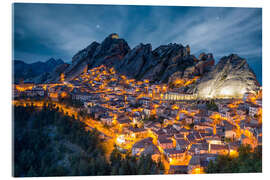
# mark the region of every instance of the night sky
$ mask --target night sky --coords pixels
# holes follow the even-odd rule
[[[223,56],[235,53],[246,59],[256,75],[260,84],[262,80],[262,9],[258,8],[226,8],[186,7],[142,6],[119,6],[97,5],[75,5],[53,4],[20,4],[14,4],[14,59],[18,60],[22,60],[28,63],[39,61],[45,61],[52,57],[55,58],[60,58],[69,63],[73,55],[94,41],[100,42],[110,34],[114,32],[118,33],[120,37],[125,39],[131,48],[141,43],[151,43],[153,48],[170,43],[180,43],[184,45],[190,44],[191,49],[191,53],[197,56],[201,52],[206,52],[213,53],[217,62]]]

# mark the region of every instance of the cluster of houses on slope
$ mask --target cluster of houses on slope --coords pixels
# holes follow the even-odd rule
[[[141,94],[157,91],[155,85],[151,86],[147,83],[143,83],[139,85],[132,82],[124,84],[120,83],[121,78],[113,75],[108,77],[102,74],[97,81],[94,77],[89,84],[89,76],[81,77],[66,84],[54,85],[47,84],[45,89],[43,85],[34,85],[30,88],[26,88],[22,91],[15,87],[13,92],[15,98],[23,94],[30,97],[39,96],[47,96],[56,101],[61,97],[69,96],[74,100],[80,101],[84,103],[84,107],[89,114],[93,115],[94,118],[111,127],[114,120],[120,125],[124,134],[132,134],[138,138],[143,138],[132,146],[132,155],[151,155],[153,159],[157,160],[163,153],[168,161],[184,161],[188,156],[192,156],[188,166],[178,165],[172,165],[171,168],[173,172],[186,170],[188,172],[195,167],[206,167],[207,163],[219,154],[225,154],[237,149],[241,144],[250,143],[249,138],[243,134],[237,138],[237,129],[240,128],[249,132],[257,139],[258,145],[261,145],[262,133],[261,125],[257,117],[261,110],[262,106],[262,100],[257,98],[256,103],[247,102],[246,95],[243,99],[243,102],[238,104],[235,108],[229,106],[234,100],[216,100],[218,111],[209,110],[205,103],[187,102],[179,102],[177,109],[172,108],[173,101],[158,101],[148,97],[137,97]],[[152,114],[157,119],[161,119],[162,123],[156,122],[146,121],[139,127],[134,127],[134,122],[141,122],[150,117]],[[213,129],[213,119],[209,118],[217,112],[223,119]],[[104,88],[102,81],[107,78],[114,78],[115,81],[108,82]],[[148,137],[149,133],[154,136],[157,142],[153,143],[153,138]],[[172,94],[173,98],[180,99]],[[133,110],[139,107],[140,110]],[[240,124],[237,128],[235,124]],[[106,90],[99,91],[102,88]]]

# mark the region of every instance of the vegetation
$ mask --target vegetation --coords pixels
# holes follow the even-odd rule
[[[152,160],[151,156],[140,156],[139,158],[134,156],[131,156],[130,152],[127,152],[124,158],[123,158],[121,154],[117,148],[114,148],[114,149],[110,157],[111,164],[113,168],[111,174],[114,175],[118,175],[116,174],[123,175],[130,175],[157,174],[162,174],[164,169],[163,165],[160,160],[157,164]]]
[[[132,174],[156,174],[161,172],[162,166],[158,163],[153,162],[151,158],[147,157],[143,157],[138,159],[129,155],[124,158],[117,155],[117,150],[114,150],[111,157],[112,162],[110,162],[105,158],[105,154],[99,138],[99,133],[95,129],[87,131],[84,123],[74,118],[64,114],[62,111],[53,105],[48,103],[40,109],[35,108],[33,105],[21,106],[14,106],[14,167],[13,172],[15,177],[55,176],[84,176],[99,175]]]
[[[224,74],[221,79],[221,81],[225,80],[227,78],[227,74]]]
[[[162,124],[164,122],[164,118],[162,117],[157,117],[154,115],[150,115],[149,117],[145,117],[145,118],[141,120],[144,122],[149,122],[149,121],[153,122],[157,122]]]
[[[188,123],[188,127],[191,129],[193,129],[195,124],[193,123],[189,124]]]
[[[218,106],[214,103],[216,102],[212,101],[211,102],[207,104],[207,109],[213,111],[218,111]]]
[[[239,156],[234,158],[229,156],[218,156],[217,160],[214,162],[210,161],[210,162],[206,170],[207,173],[247,173],[262,172],[262,148],[260,147],[256,148],[252,153],[250,146],[240,146],[238,152],[239,150]]]
[[[70,96],[63,98],[60,97],[59,100],[59,102],[63,103],[69,107],[82,108],[84,106],[83,102],[82,102],[78,100],[72,99],[72,97]]]

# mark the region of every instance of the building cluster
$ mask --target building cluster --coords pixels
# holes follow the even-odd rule
[[[17,85],[14,88],[14,98],[19,97],[23,94],[29,97],[38,96],[47,97],[54,101],[59,101],[60,98],[66,98],[83,103],[83,108],[88,115],[95,120],[100,122],[112,132],[112,134],[116,134],[115,143],[120,150],[124,152],[130,150],[134,156],[149,155],[156,161],[160,159],[165,165],[169,173],[202,173],[205,167],[220,154],[228,154],[232,156],[237,156],[237,149],[242,144],[250,144],[252,148],[262,145],[262,123],[261,119],[262,111],[262,102],[261,95],[257,95],[246,93],[243,99],[220,99],[213,102],[197,100],[195,95],[182,94],[178,94],[173,90],[169,89],[166,84],[150,84],[147,80],[139,81],[122,76],[116,74],[113,68],[109,69],[104,66],[99,66],[88,71],[77,78],[71,81],[58,84],[34,85]]]

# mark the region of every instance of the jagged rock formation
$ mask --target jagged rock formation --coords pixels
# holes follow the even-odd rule
[[[171,44],[167,45],[164,45],[157,48],[153,51],[151,53],[154,58],[151,60],[149,60],[153,62],[147,64],[151,64],[153,66],[147,66],[142,68],[147,69],[141,75],[139,79],[150,79],[151,81],[158,82],[168,82],[169,77],[173,74],[173,73],[178,72],[182,75],[183,75],[186,68],[193,66],[197,63],[197,59],[192,55],[190,55],[190,48],[188,47],[184,47],[183,45],[179,44]]]
[[[148,79],[153,82],[168,82],[169,77],[176,72],[181,76],[183,76],[186,69],[195,66],[199,61],[196,57],[190,54],[190,48],[188,44],[185,48],[182,44],[175,44],[163,45],[157,48],[153,52],[151,44],[140,44],[131,50],[130,48],[125,40],[120,38],[117,34],[114,33],[105,38],[105,39],[101,44],[94,42],[84,49],[75,54],[72,59],[72,63],[64,72],[65,76],[67,80],[73,79],[87,69],[99,66],[103,64],[110,67],[114,67],[118,73],[126,75],[130,78],[134,78],[138,80]],[[207,66],[203,62],[204,66],[200,67],[201,69]],[[200,71],[196,71],[197,75]],[[190,75],[195,75],[195,72]]]
[[[139,79],[141,78],[143,74],[145,74],[150,67],[154,67],[156,64],[154,57],[152,53],[152,46],[149,44],[143,45],[145,44],[140,44],[133,49],[129,51],[121,62],[115,64],[114,66],[117,71],[122,74],[125,74],[126,76],[134,78]]]
[[[203,76],[204,74],[209,72],[214,67],[215,61],[212,54],[208,53],[210,54],[201,53],[200,57],[199,55],[199,59],[194,58],[195,64],[192,66],[187,67],[183,72],[179,71],[176,72],[171,75],[168,81],[170,83],[172,83],[178,79],[193,79],[195,75],[196,76]]]
[[[79,75],[86,69],[88,68],[88,65],[91,60],[92,57],[95,51],[100,44],[96,42],[93,42],[86,48],[80,51],[76,54],[73,56],[72,60],[72,64],[63,72],[65,75],[66,79],[70,79],[74,78]]]
[[[131,78],[135,78],[139,80],[144,79],[148,79],[155,82],[167,82],[171,74],[178,72],[182,75],[186,68],[194,65],[197,61],[195,57],[190,54],[190,50],[189,46],[185,47],[180,44],[172,44],[161,46],[156,49],[152,52],[152,46],[149,44],[143,45],[145,44],[140,44],[130,51],[121,62],[120,64],[116,64],[115,68],[119,73],[124,74]]]
[[[87,70],[101,65],[105,65],[109,67],[114,67],[117,73],[122,74],[134,79],[139,80],[147,79],[151,82],[166,83],[170,84],[176,80],[180,79],[189,82],[182,91],[184,92],[197,94],[203,98],[207,98],[239,96],[248,91],[256,91],[259,86],[255,75],[249,67],[245,60],[233,54],[227,57],[223,57],[215,67],[215,61],[212,54],[201,53],[198,58],[190,54],[191,49],[189,45],[185,46],[178,44],[170,44],[160,46],[153,50],[151,44],[138,44],[135,48],[131,49],[125,40],[120,38],[115,32],[104,39],[102,43],[93,42],[89,46],[75,54],[72,59],[72,65],[66,65],[56,68],[52,73],[46,73],[36,79],[36,82],[58,82],[62,72],[65,76],[65,80],[70,80],[75,78],[79,75]]]
[[[209,72],[212,68],[213,66],[214,68],[215,61],[213,57],[213,54],[209,53],[208,54],[202,53],[201,53],[199,57],[199,61],[196,65],[195,67],[196,71],[197,74],[202,75],[206,72]]]
[[[242,97],[245,92],[255,92],[259,89],[259,84],[254,73],[248,64],[246,60],[242,58],[235,54],[231,54],[230,56],[226,56],[220,59],[220,60],[213,70],[208,73],[203,77],[201,79],[192,89],[189,89],[189,92],[193,93],[197,93],[199,97],[206,98],[227,98],[234,97],[239,96],[237,97]]]
[[[86,48],[80,51],[76,54],[73,57],[71,66],[67,68],[64,72],[67,80],[74,78],[80,74],[86,69],[99,66],[103,64],[110,66],[114,65],[114,63],[123,59],[130,49],[127,43],[124,39],[119,38],[118,34],[113,33],[106,38],[105,39],[101,44],[94,42],[91,44]]]
[[[108,66],[112,66],[113,65],[124,58],[124,57],[128,52],[130,49],[129,45],[127,43],[124,39],[119,38],[119,36],[115,33],[114,33],[105,38],[105,39],[96,49],[90,62],[89,63],[89,67],[95,67],[104,64]]]

